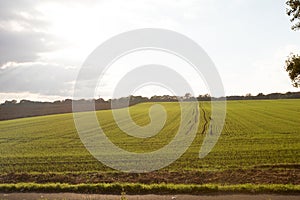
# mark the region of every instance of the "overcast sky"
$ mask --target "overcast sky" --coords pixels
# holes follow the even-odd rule
[[[291,24],[286,13],[285,0],[193,0],[138,0],[66,1],[1,0],[0,5],[0,102],[13,99],[50,100],[70,98],[73,94],[73,87],[80,67],[89,54],[99,45],[111,37],[126,31],[141,28],[162,28],[172,30],[185,35],[198,43],[207,53],[216,65],[224,85],[226,95],[239,95],[276,92],[299,91],[293,88],[287,74],[284,69],[285,59],[291,52],[300,53],[300,31],[296,32],[290,29]],[[137,93],[147,96],[166,93],[163,89],[144,88]],[[112,89],[107,82],[105,91],[101,91],[101,96],[109,98]],[[112,71],[106,78],[106,80],[117,80],[118,75]],[[207,89],[201,87],[195,92],[206,93]],[[157,59],[157,64],[161,64],[161,60]],[[143,64],[141,58],[138,63]],[[152,58],[161,58],[156,55]]]

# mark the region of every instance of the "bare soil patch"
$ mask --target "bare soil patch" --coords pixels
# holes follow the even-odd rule
[[[210,171],[206,172],[196,171],[189,171],[173,172],[161,171],[141,174],[131,173],[115,173],[111,172],[99,173],[41,173],[37,174],[23,173],[16,173],[0,174],[0,183],[15,183],[24,182],[47,183],[51,182],[56,183],[67,183],[71,184],[88,183],[112,183],[116,182],[125,183],[142,183],[146,184],[161,183],[188,184],[204,184],[208,183],[225,184],[243,184],[247,183],[258,184],[292,184],[296,185],[300,184],[300,169],[254,169],[243,170],[245,169],[229,170],[218,172]]]

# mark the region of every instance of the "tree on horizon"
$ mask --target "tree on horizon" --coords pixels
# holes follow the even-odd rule
[[[293,30],[299,30],[300,28],[300,0],[288,0],[285,4],[289,6],[286,11],[288,16],[291,17],[290,20],[292,22],[294,22],[294,26],[293,24],[291,28]]]
[[[294,87],[299,87],[300,85],[300,56],[297,54],[291,54],[286,61],[286,65],[285,68],[288,73]],[[300,0],[288,0],[286,3],[289,7],[286,12],[289,17],[291,17],[290,20],[291,22],[295,22],[294,23],[291,28],[291,29],[295,31],[300,29]]]

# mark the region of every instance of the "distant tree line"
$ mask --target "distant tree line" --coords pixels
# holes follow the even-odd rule
[[[4,120],[11,119],[27,117],[47,115],[51,114],[72,113],[72,102],[75,101],[81,105],[83,111],[100,110],[104,110],[111,109],[113,104],[115,106],[112,108],[120,108],[129,106],[145,102],[166,102],[189,101],[200,101],[223,100],[247,100],[270,99],[293,99],[300,98],[300,92],[288,92],[286,93],[273,93],[264,95],[263,93],[253,96],[249,93],[244,96],[211,97],[209,94],[200,95],[197,97],[192,96],[190,93],[187,93],[183,96],[177,96],[165,95],[159,96],[155,95],[149,98],[141,96],[131,96],[119,98],[105,100],[102,98],[86,100],[85,99],[77,100],[67,99],[63,100],[59,100],[52,102],[42,102],[26,100],[22,100],[18,103],[16,100],[6,101],[2,104],[0,104],[0,120]],[[91,108],[90,106],[92,101],[96,107]]]
[[[52,102],[42,102],[38,101],[22,100],[18,103],[17,100],[6,101],[0,105],[1,106],[27,105],[32,105],[36,104],[45,105],[71,105],[73,101],[75,101],[83,104],[93,102],[97,105],[102,105],[103,107],[103,109],[110,109],[110,107],[103,106],[106,104],[117,103],[125,105],[128,101],[130,106],[138,103],[147,102],[166,102],[189,101],[193,101],[197,100],[199,101],[222,100],[252,100],[258,99],[256,100],[263,99],[296,99],[300,98],[300,92],[287,92],[285,93],[274,93],[266,94],[260,93],[256,95],[252,95],[250,92],[245,95],[237,95],[222,97],[212,97],[208,94],[200,95],[197,97],[192,96],[190,93],[187,93],[183,96],[179,96],[163,95],[161,96],[155,95],[149,98],[147,97],[129,95],[131,96],[104,100],[103,98],[93,99],[85,100],[87,99],[73,100],[71,99],[59,100]]]
[[[256,94],[258,95],[253,96],[249,93],[244,96],[228,96],[227,95],[226,100],[255,100],[272,99],[296,99],[300,98],[300,92],[289,92],[285,93],[274,93],[266,94],[266,95],[262,93]]]

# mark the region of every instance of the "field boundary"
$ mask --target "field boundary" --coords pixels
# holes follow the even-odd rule
[[[197,185],[210,184],[226,185],[247,184],[253,184],[257,185],[262,184],[287,184],[300,185],[300,169],[277,168],[263,169],[237,169],[218,171],[182,171],[178,172],[158,171],[154,172],[137,174],[133,173],[107,172],[98,172],[74,173],[70,172],[62,173],[8,173],[0,174],[0,184],[31,183],[45,184],[48,183],[87,184],[108,183],[130,183],[153,184],[165,183],[166,184],[193,184]]]
[[[228,185],[206,184],[202,185],[190,184],[151,184],[129,183],[109,183],[87,184],[77,184],[55,183],[40,184],[36,183],[17,183],[15,184],[0,184],[0,192],[10,193],[15,192],[37,192],[52,193],[63,192],[84,193],[107,194],[121,194],[121,192],[126,192],[126,194],[191,194],[189,195],[198,194],[214,194],[234,193],[257,194],[264,194],[268,193],[277,194],[300,194],[300,185],[274,184],[246,184]]]

